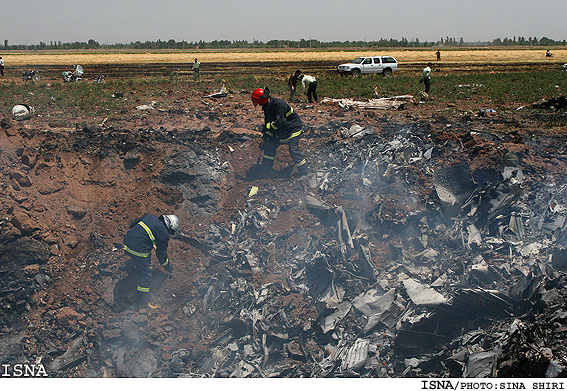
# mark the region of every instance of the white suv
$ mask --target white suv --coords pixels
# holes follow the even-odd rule
[[[374,56],[372,57],[359,57],[349,63],[339,65],[337,69],[339,74],[343,75],[350,74],[354,76],[358,76],[361,74],[369,74],[374,73],[381,74],[384,76],[391,76],[393,72],[398,71],[398,64],[396,58],[389,56]]]

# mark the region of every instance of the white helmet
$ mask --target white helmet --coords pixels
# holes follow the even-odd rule
[[[24,104],[19,104],[15,106],[14,106],[12,110],[12,118],[15,120],[19,121],[27,119],[31,117],[34,111],[33,107],[28,106],[30,105]]]
[[[174,235],[177,231],[179,228],[179,218],[175,215],[163,215],[163,219],[165,224],[167,228],[170,232],[170,234]]]

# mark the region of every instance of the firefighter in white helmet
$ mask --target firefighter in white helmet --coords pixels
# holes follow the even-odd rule
[[[170,275],[173,269],[168,257],[167,251],[169,238],[177,233],[179,226],[179,218],[175,215],[162,215],[158,217],[151,215],[147,215],[133,221],[123,240],[123,246],[124,252],[130,256],[138,273],[138,284],[137,288],[139,303],[144,307],[148,306],[155,308],[156,306],[150,303],[150,288],[151,274],[150,269],[152,248],[155,249],[156,255],[159,262]]]

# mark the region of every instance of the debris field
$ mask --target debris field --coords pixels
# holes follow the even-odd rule
[[[464,110],[448,116],[432,101],[396,100],[369,106],[329,99],[318,104],[293,103],[305,125],[300,147],[307,157],[312,173],[298,179],[286,148],[277,149],[275,177],[253,180],[246,173],[258,162],[260,134],[254,130],[263,120],[260,110],[254,110],[248,94],[223,89],[168,108],[155,101],[135,108],[124,117],[82,122],[65,117],[36,114],[22,122],[0,113],[1,212],[0,231],[0,363],[42,363],[51,377],[555,377],[566,375],[567,295],[567,154],[565,133],[541,129],[536,121],[520,121],[519,116],[538,118],[554,108],[554,104],[487,112]],[[143,214],[174,213],[180,217],[182,236],[170,239],[169,256],[175,271],[169,277],[153,258],[152,293],[160,308],[140,311],[133,302],[137,277],[119,268],[125,261],[121,242],[130,222]]]

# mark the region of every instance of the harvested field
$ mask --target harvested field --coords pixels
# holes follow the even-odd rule
[[[249,51],[235,51],[154,52],[150,51],[136,52],[118,52],[114,53],[102,52],[76,52],[61,53],[56,51],[34,54],[23,52],[4,54],[5,62],[14,66],[47,65],[62,65],[72,63],[89,64],[155,64],[192,63],[196,56],[202,62],[216,63],[220,62],[237,63],[272,62],[312,62],[316,61],[331,62],[342,62],[354,59],[355,57],[379,54],[394,56],[401,63],[421,63],[435,60],[435,54],[436,48],[396,50],[378,48],[374,50],[354,50],[350,51],[340,50],[323,51],[311,50]],[[545,49],[540,48],[536,49],[442,49],[442,61],[454,63],[530,63],[567,62],[567,49],[553,49],[554,58],[545,58]]]
[[[34,66],[43,69],[68,67],[72,64],[88,65],[92,69],[110,74],[115,66],[125,66],[140,70],[139,66],[148,70],[149,74],[164,74],[189,67],[196,56],[203,64],[204,71],[232,67],[242,68],[251,73],[256,72],[261,64],[270,68],[277,66],[295,67],[305,65],[316,71],[335,71],[338,64],[349,61],[358,56],[377,54],[393,55],[399,62],[402,73],[409,70],[413,71],[429,61],[434,62],[447,71],[504,70],[517,67],[520,71],[556,68],[567,61],[567,49],[554,49],[554,58],[546,58],[544,49],[466,49],[461,50],[449,49],[442,49],[442,62],[435,62],[435,48],[416,50],[391,50],[377,49],[373,51],[347,51],[343,50],[329,51],[304,50],[298,51],[241,51],[219,52],[206,51],[184,52],[153,52],[149,51],[124,53],[92,52],[72,52],[68,53],[50,52],[31,54],[26,52],[10,53],[3,56],[8,67],[13,67],[19,70]]]

